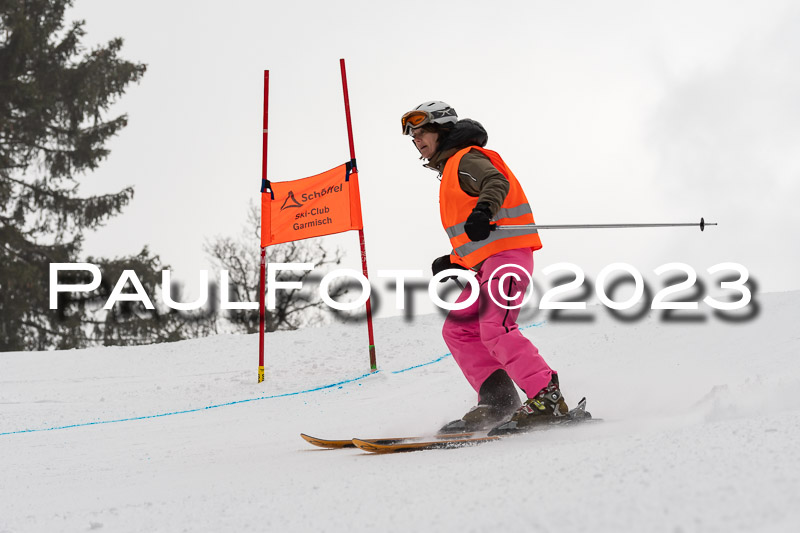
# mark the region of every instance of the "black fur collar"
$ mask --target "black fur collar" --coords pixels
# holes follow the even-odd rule
[[[456,124],[448,133],[437,149],[439,153],[453,149],[457,150],[476,145],[482,147],[486,146],[488,139],[488,134],[482,125],[477,121],[470,119],[461,119]]]

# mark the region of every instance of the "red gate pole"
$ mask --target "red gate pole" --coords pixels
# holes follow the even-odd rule
[[[346,119],[351,161],[355,164],[355,154],[348,92],[345,65],[345,61],[342,57],[340,63],[344,101]],[[368,333],[370,364],[371,371],[377,371],[376,353],[374,340],[372,320],[371,300],[369,297],[366,302],[366,312]],[[368,272],[364,233],[363,229],[359,229],[359,236],[363,274],[368,280]]]
[[[264,372],[265,330],[265,280],[266,258],[266,248],[262,246],[260,252],[260,270],[259,293],[259,354],[258,383],[262,383],[265,377]],[[262,183],[266,183],[267,177],[267,151],[268,129],[268,102],[269,80],[269,70],[264,70],[264,95],[263,118],[262,171]],[[263,190],[261,194],[265,193]]]

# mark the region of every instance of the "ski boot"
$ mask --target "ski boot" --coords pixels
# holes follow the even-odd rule
[[[535,427],[559,421],[569,413],[568,407],[561,393],[557,375],[553,374],[550,383],[536,395],[528,400],[514,412],[509,420],[495,427],[489,432],[489,436],[500,435],[526,431]]]
[[[468,433],[487,430],[495,426],[502,421],[508,419],[509,415],[515,412],[517,408],[513,406],[509,407],[501,407],[485,404],[479,404],[471,409],[461,419],[455,420],[445,425],[439,430],[439,434],[444,435],[462,433]]]
[[[473,408],[460,419],[448,423],[439,430],[439,434],[445,435],[459,433],[465,433],[488,430],[505,420],[520,407],[521,403],[518,393],[513,382],[504,370],[497,370],[481,385],[479,395],[479,404]]]

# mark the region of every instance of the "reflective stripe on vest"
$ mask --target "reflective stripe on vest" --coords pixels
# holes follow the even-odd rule
[[[514,218],[528,214],[533,214],[530,206],[526,203],[513,208],[501,208],[491,220],[495,222],[500,219],[509,218]],[[465,232],[464,228],[465,222],[462,222],[445,229],[448,237],[453,238],[458,236]],[[533,229],[531,233],[537,233],[537,229]]]
[[[477,203],[478,198],[470,196],[461,189],[458,177],[458,168],[461,158],[471,150],[475,149],[487,156],[490,161],[509,182],[509,192],[501,207],[492,219],[494,223],[505,226],[525,225],[534,224],[532,210],[518,181],[497,153],[476,146],[472,146],[459,151],[448,160],[443,171],[440,189],[440,212],[443,225],[453,248],[451,260],[455,263],[472,268],[492,255],[505,250],[527,247],[536,250],[542,247],[536,228],[507,229],[491,232],[487,239],[474,242],[469,239],[464,231],[465,222]]]

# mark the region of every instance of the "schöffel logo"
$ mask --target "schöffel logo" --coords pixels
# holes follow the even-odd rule
[[[343,191],[343,187],[342,183],[337,185],[332,185],[326,188],[310,193],[305,193],[301,194],[301,201],[305,203],[312,200],[320,198],[328,194],[341,192]]]
[[[297,208],[302,207],[303,204],[299,203],[295,197],[293,191],[290,190],[285,201],[280,209],[282,211],[288,208],[292,207]]]
[[[329,194],[343,192],[343,187],[342,183],[337,185],[332,185],[323,189],[309,193],[302,193],[299,200],[295,197],[294,192],[290,190],[281,208],[281,211],[290,208],[300,208],[306,203],[313,200],[321,198]]]

